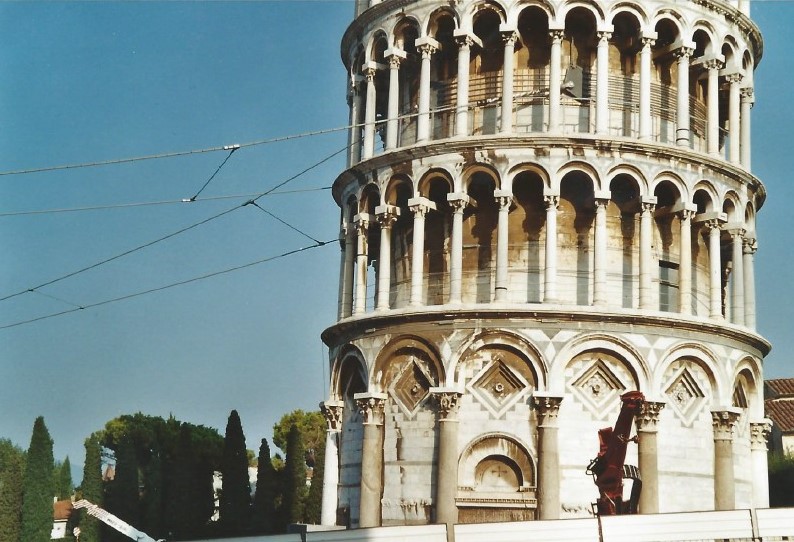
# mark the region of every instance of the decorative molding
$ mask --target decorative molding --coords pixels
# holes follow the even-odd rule
[[[321,402],[319,406],[322,413],[325,418],[327,426],[327,430],[330,432],[339,432],[342,428],[342,418],[344,407],[344,402],[340,401],[330,401]]]
[[[383,425],[384,421],[384,415],[386,395],[381,393],[355,393],[354,397],[357,407],[363,418],[362,423],[366,425]]]
[[[460,405],[460,400],[463,394],[461,391],[447,388],[430,388],[430,392],[438,404],[439,420],[456,420]]]
[[[560,407],[565,396],[552,395],[538,392],[535,392],[532,397],[532,405],[538,414],[538,425],[541,427],[557,427],[558,416]]]
[[[750,438],[751,448],[752,450],[767,451],[768,438],[771,432],[773,424],[772,420],[766,418],[759,422],[750,422],[750,429],[751,433]]]
[[[714,433],[714,440],[732,440],[735,426],[741,415],[741,410],[731,407],[725,407],[722,409],[715,409],[711,411]]]
[[[664,402],[646,401],[642,405],[640,412],[635,418],[638,431],[647,432],[657,432],[658,428],[659,415],[666,405]]]

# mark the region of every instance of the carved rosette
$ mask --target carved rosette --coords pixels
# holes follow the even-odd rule
[[[326,421],[328,432],[339,432],[342,428],[342,418],[344,403],[340,401],[327,401],[319,403],[320,409]]]
[[[384,421],[385,397],[369,395],[370,396],[356,397],[356,404],[363,418],[362,424],[383,425]]]
[[[738,410],[711,410],[714,433],[714,440],[732,440],[734,428],[741,414]]]
[[[560,408],[563,396],[544,395],[535,393],[532,398],[532,402],[533,408],[538,412],[538,422],[540,427],[556,427]]]
[[[457,391],[443,390],[430,390],[438,404],[439,420],[457,420],[457,414],[459,409],[462,393]]]
[[[772,426],[772,421],[769,419],[765,419],[760,422],[750,422],[750,441],[752,450],[758,450],[766,452],[768,448],[767,449],[768,438],[771,432]]]
[[[659,417],[661,412],[665,406],[664,402],[645,401],[643,404],[639,413],[635,418],[638,431],[647,432],[657,432]]]

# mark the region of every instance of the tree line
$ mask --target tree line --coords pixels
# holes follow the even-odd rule
[[[272,453],[267,439],[262,439],[257,453],[247,449],[241,421],[237,411],[230,412],[224,436],[214,429],[177,420],[172,416],[167,419],[136,413],[115,418],[85,440],[86,453],[81,486],[73,488],[69,458],[60,463],[53,459],[53,443],[42,417],[36,418],[29,448],[24,451],[7,440],[0,439],[0,542],[45,542],[50,540],[53,523],[53,499],[85,499],[100,506],[155,539],[182,540],[200,538],[281,533],[292,523],[320,523],[325,423],[320,412],[305,412],[298,410],[284,416],[274,427],[273,443],[286,452],[284,458]],[[73,512],[67,528],[67,538],[79,526],[79,542],[128,542],[126,536],[108,527],[82,510]],[[255,484],[250,483],[249,469],[256,470]]]

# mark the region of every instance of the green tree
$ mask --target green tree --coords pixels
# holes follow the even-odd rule
[[[794,493],[791,488],[794,488],[794,455],[788,455],[769,453],[768,460],[769,496],[771,507],[790,507],[794,506]]]
[[[18,542],[21,531],[21,515],[23,496],[23,478],[25,470],[25,452],[10,441],[5,439],[0,439],[0,540],[11,542]]]
[[[256,490],[252,508],[252,529],[255,534],[267,534],[274,533],[276,529],[276,511],[277,483],[276,472],[271,460],[270,448],[266,439],[262,438],[259,452],[257,474]]]
[[[305,412],[299,409],[284,415],[274,426],[273,444],[286,453],[288,436],[292,426],[296,426],[301,435],[306,452],[306,461],[308,466],[313,467],[315,462],[314,457],[315,451],[325,446],[326,422],[321,412],[317,411]]]
[[[321,520],[322,498],[324,470],[325,447],[321,446],[316,450],[314,466],[312,473],[311,483],[305,505],[305,520],[307,523],[320,524]]]
[[[97,434],[95,434],[85,440],[85,459],[82,482],[78,493],[81,498],[102,507],[104,503],[103,495],[101,447]],[[85,510],[80,510],[79,523],[81,542],[100,542],[101,537],[99,520],[87,514]]]
[[[53,475],[54,468],[53,449],[53,444],[42,416],[35,419],[30,445],[27,454],[27,459],[23,481],[22,526],[20,537],[20,542],[49,542],[53,524],[53,498],[55,494]]]
[[[222,489],[220,497],[220,520],[226,533],[232,535],[240,534],[248,528],[250,523],[251,492],[248,471],[248,459],[244,435],[240,419],[236,410],[232,410],[228,419],[225,436],[221,469],[222,477]]]
[[[164,487],[162,465],[162,453],[158,444],[154,444],[148,464],[143,470],[143,477],[142,514],[141,521],[142,529],[150,536],[156,539],[166,538],[166,533],[163,514],[163,495]]]
[[[67,455],[63,463],[56,463],[54,483],[55,486],[56,496],[59,500],[69,499],[72,495],[74,490],[71,473],[71,467],[69,458]]]
[[[115,452],[116,461],[114,479],[108,483],[106,494],[106,509],[124,521],[134,526],[139,525],[139,483],[138,462],[131,436],[121,439]],[[115,530],[108,530],[108,538],[120,542],[127,542],[126,535]]]
[[[288,434],[286,457],[284,472],[282,510],[280,515],[289,523],[300,523],[304,521],[303,511],[307,491],[306,482],[306,455],[301,432],[297,426],[293,425]]]

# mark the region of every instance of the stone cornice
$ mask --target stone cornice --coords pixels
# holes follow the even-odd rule
[[[503,303],[493,303],[486,305],[453,306],[441,305],[393,309],[386,312],[372,313],[345,318],[323,331],[321,338],[328,347],[334,347],[366,334],[373,330],[387,330],[392,326],[411,324],[424,324],[437,326],[438,330],[468,328],[489,320],[501,321],[500,327],[518,322],[530,325],[533,321],[547,324],[555,322],[572,325],[598,323],[613,326],[610,330],[614,331],[616,327],[625,327],[626,332],[637,332],[636,328],[644,326],[662,331],[674,328],[680,332],[697,333],[736,341],[757,350],[765,357],[771,349],[771,344],[759,334],[747,328],[731,324],[723,320],[713,320],[679,314],[612,308],[606,311],[603,307],[567,305],[538,305]]]
[[[766,190],[761,180],[741,167],[716,157],[679,146],[648,143],[628,138],[605,138],[591,134],[581,134],[558,136],[542,133],[523,136],[505,135],[471,136],[463,138],[448,138],[407,147],[383,153],[361,162],[341,173],[333,183],[332,193],[336,202],[340,205],[343,187],[352,181],[362,186],[368,182],[369,172],[418,159],[440,155],[487,150],[514,149],[531,150],[538,149],[547,154],[549,148],[569,148],[573,146],[585,146],[601,152],[610,151],[614,153],[631,153],[650,157],[657,156],[663,159],[673,159],[695,168],[704,168],[734,179],[755,189],[759,210],[766,198]]]

